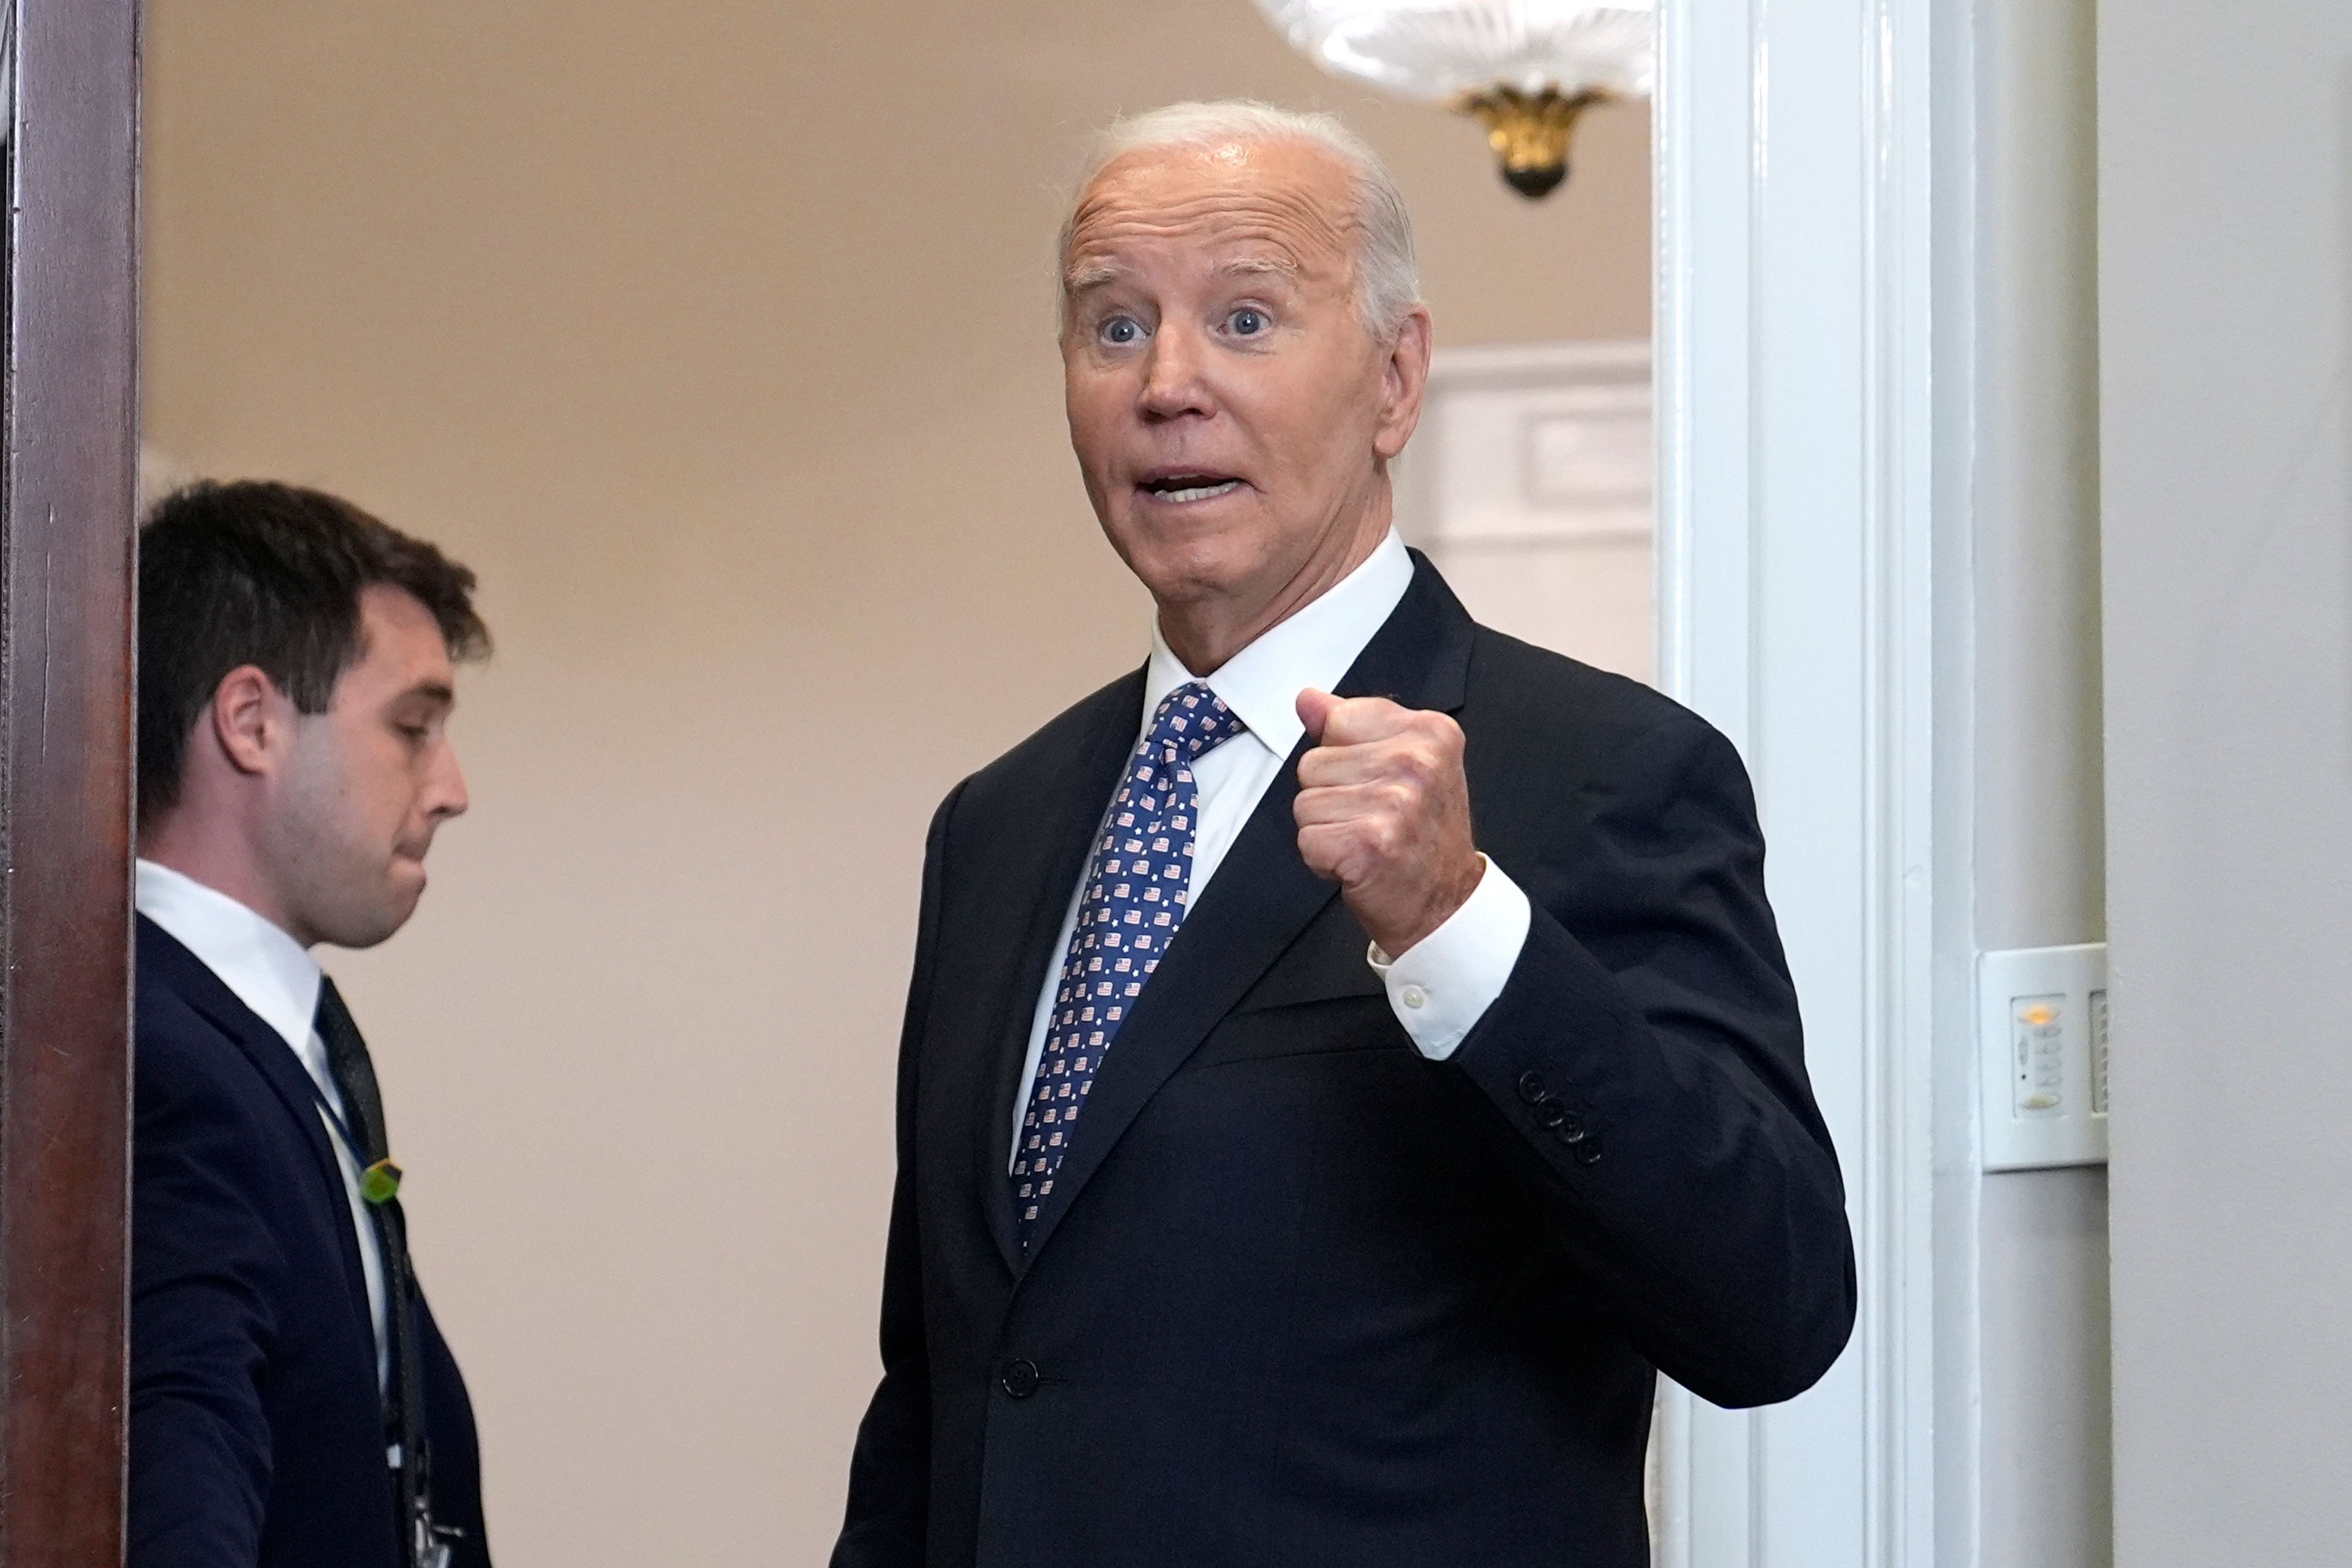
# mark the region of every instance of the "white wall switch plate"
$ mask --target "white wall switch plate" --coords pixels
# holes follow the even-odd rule
[[[2105,943],[1983,952],[1978,960],[1983,1168],[1993,1171],[2105,1163],[2107,1155],[2107,984]]]

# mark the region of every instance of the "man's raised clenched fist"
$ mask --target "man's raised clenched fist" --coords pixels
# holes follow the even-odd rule
[[[1474,846],[1461,728],[1445,713],[1412,710],[1381,698],[1342,699],[1310,688],[1301,692],[1296,705],[1314,746],[1301,758],[1296,809],[1300,852],[1308,868],[1339,884],[1348,905],[1377,944],[1391,958],[1399,956],[1445,921],[1476,889],[1485,866]]]

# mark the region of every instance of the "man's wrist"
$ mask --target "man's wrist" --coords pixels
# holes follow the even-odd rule
[[[1402,933],[1387,933],[1392,940],[1382,940],[1384,933],[1373,932],[1374,945],[1391,956],[1382,961],[1391,962],[1404,955],[1453,918],[1475,895],[1489,865],[1485,856],[1474,850],[1456,874],[1425,904],[1420,921]]]
[[[1445,921],[1401,954],[1392,957],[1375,942],[1367,951],[1368,963],[1381,978],[1392,1010],[1418,1049],[1433,1060],[1447,1058],[1500,994],[1517,963],[1531,923],[1533,910],[1525,892],[1500,868],[1480,856],[1480,877],[1468,898]]]

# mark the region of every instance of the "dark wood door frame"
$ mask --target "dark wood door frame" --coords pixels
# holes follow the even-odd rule
[[[126,1378],[133,567],[136,443],[138,0],[0,0],[15,16],[14,87],[6,155],[5,354],[0,364],[0,1568],[116,1568],[122,1562]]]

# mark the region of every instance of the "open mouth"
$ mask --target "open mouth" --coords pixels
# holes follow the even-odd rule
[[[1244,483],[1241,479],[1205,471],[1172,471],[1150,476],[1139,481],[1137,488],[1151,500],[1169,504],[1188,504],[1213,499],[1238,490]]]

